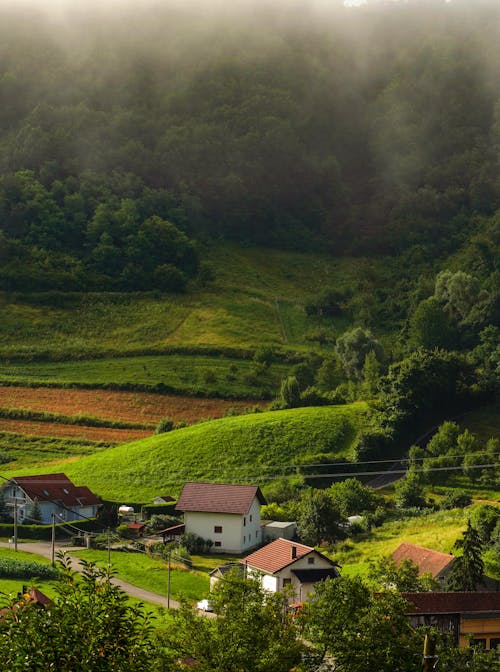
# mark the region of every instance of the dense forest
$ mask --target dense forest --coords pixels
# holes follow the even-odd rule
[[[63,3],[58,12],[47,12],[34,1],[0,4],[0,288],[25,291],[55,289],[182,290],[203,268],[203,241],[225,239],[289,249],[329,250],[334,254],[405,254],[405,264],[461,254],[461,268],[477,277],[482,289],[491,290],[496,284],[500,196],[499,161],[500,125],[500,5],[483,1],[369,2],[360,7],[344,7],[342,2],[244,2],[235,4],[151,2],[98,5]]]

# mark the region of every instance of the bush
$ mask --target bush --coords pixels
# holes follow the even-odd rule
[[[470,505],[472,501],[472,499],[467,493],[463,491],[458,490],[449,492],[444,498],[441,503],[441,507],[446,510],[456,508],[463,508]]]
[[[174,421],[169,418],[162,418],[157,425],[155,430],[155,434],[160,434],[164,433],[169,432],[173,429],[174,423],[172,422]]]

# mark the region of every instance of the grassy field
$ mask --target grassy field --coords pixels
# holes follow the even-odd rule
[[[92,454],[106,449],[114,444],[64,438],[40,436],[29,436],[22,434],[0,432],[0,453],[5,462],[1,469],[30,469],[57,462],[61,467],[65,462],[71,462],[83,456]]]
[[[403,541],[429,548],[449,554],[455,541],[459,537],[466,526],[470,510],[455,509],[450,511],[440,511],[421,516],[400,521],[389,522],[353,540],[336,543],[333,553],[333,558],[343,567],[342,573],[348,575],[361,575],[366,576],[371,561],[383,556],[390,555]]]
[[[167,563],[150,557],[143,553],[137,553],[113,551],[111,555],[111,564],[117,575],[122,580],[149,591],[166,596],[167,592]],[[189,600],[196,600],[206,596],[209,591],[209,579],[208,574],[196,571],[190,571],[177,565],[171,569],[171,596],[175,599],[185,598]],[[107,551],[91,550],[82,550],[71,554],[83,559],[94,562],[99,566],[107,567]]]
[[[356,294],[369,290],[369,283],[381,282],[393,263],[389,260],[337,259],[317,254],[303,254],[256,248],[240,248],[232,244],[204,250],[204,258],[215,271],[215,280],[207,287],[193,287],[184,295],[71,294],[42,297],[35,295],[0,295],[2,319],[0,326],[0,356],[9,358],[21,355],[46,354],[78,358],[99,353],[121,354],[142,351],[146,348],[160,351],[170,345],[251,348],[259,344],[307,346],[306,332],[319,323],[316,318],[305,319],[304,304],[327,286]],[[328,327],[337,324],[325,318],[318,321]]]
[[[67,386],[130,388],[137,390],[161,391],[207,397],[214,396],[229,399],[255,399],[270,398],[276,394],[281,380],[288,368],[285,364],[273,363],[267,371],[256,373],[252,362],[234,357],[171,354],[167,355],[107,358],[58,362],[0,362],[0,384]]]
[[[350,405],[315,408],[303,408],[230,417],[194,425],[132,443],[120,445],[75,461],[56,462],[37,469],[22,469],[23,473],[57,472],[64,466],[65,473],[77,484],[84,483],[104,498],[119,501],[149,502],[156,496],[166,491],[174,495],[186,480],[205,480],[266,483],[281,475],[295,472],[299,465],[317,462],[322,459],[348,458],[359,429],[366,423],[367,409],[366,404],[359,403]],[[3,475],[13,474],[4,468]]]

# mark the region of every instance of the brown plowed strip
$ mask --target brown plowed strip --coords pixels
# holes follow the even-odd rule
[[[192,423],[202,419],[223,417],[230,407],[241,410],[248,406],[254,406],[255,402],[197,398],[182,396],[167,396],[150,393],[119,391],[48,388],[0,387],[0,407],[24,409],[71,415],[82,415],[124,421],[156,424],[160,418],[169,417],[176,423],[182,421]]]
[[[49,436],[82,439],[94,441],[113,442],[119,443],[142,438],[152,435],[153,430],[138,430],[90,427],[75,425],[66,425],[58,423],[23,421],[25,420],[4,419],[0,418],[0,431],[39,436]]]

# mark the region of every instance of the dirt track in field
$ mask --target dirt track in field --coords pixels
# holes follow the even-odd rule
[[[256,402],[251,402],[196,398],[184,396],[169,396],[150,393],[138,392],[52,388],[0,387],[0,407],[12,409],[21,409],[71,415],[91,416],[116,421],[146,423],[151,425],[151,430],[132,430],[128,429],[100,428],[23,420],[0,419],[0,431],[6,431],[44,436],[76,437],[90,440],[122,442],[151,435],[154,427],[161,418],[167,417],[172,419],[174,423],[183,422],[190,424],[199,420],[224,416],[230,407],[240,410]]]

